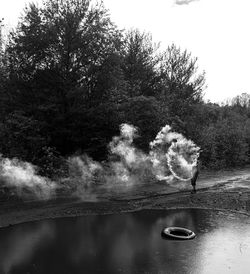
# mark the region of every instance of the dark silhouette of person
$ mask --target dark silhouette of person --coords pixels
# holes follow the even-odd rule
[[[193,188],[194,189],[190,192],[193,194],[196,193],[196,183],[198,176],[200,172],[200,163],[198,160],[196,166],[193,167],[193,177],[191,179],[191,184]]]

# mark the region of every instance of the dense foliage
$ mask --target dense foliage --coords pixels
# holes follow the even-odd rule
[[[202,98],[205,85],[205,74],[198,71],[197,58],[193,58],[190,53],[172,44],[163,52],[154,44],[150,35],[137,30],[121,31],[112,23],[108,12],[101,3],[93,5],[89,0],[47,0],[42,7],[32,4],[27,7],[16,29],[10,33],[8,41],[0,53],[0,152],[7,157],[17,157],[31,162],[40,166],[42,172],[49,175],[52,169],[60,168],[59,163],[63,157],[76,153],[86,153],[99,161],[107,158],[107,146],[113,135],[117,134],[121,123],[131,123],[139,129],[140,135],[136,145],[144,151],[148,151],[148,145],[162,126],[168,123],[177,131],[183,133],[204,149],[201,155],[203,166],[210,168],[236,167],[249,163],[250,147],[250,97],[245,94],[237,97],[223,106],[204,102]]]

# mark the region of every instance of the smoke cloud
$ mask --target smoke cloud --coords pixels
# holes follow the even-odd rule
[[[4,158],[0,156],[0,180],[3,181],[5,186],[9,187],[19,196],[23,196],[25,191],[30,192],[40,199],[46,199],[50,198],[56,187],[56,183],[45,177],[40,176],[36,174],[35,166],[27,162],[23,162],[16,159],[12,159]]]
[[[119,182],[123,182],[127,183],[127,187],[129,184],[133,184],[140,179],[139,173],[143,169],[148,165],[148,156],[138,149],[134,147],[133,142],[134,138],[138,137],[138,133],[137,129],[133,126],[128,124],[122,124],[120,127],[120,136],[115,136],[110,143],[109,146],[111,154],[116,157],[110,165],[114,174],[114,179]]]
[[[193,175],[193,170],[197,163],[199,155],[200,148],[194,144],[191,140],[187,140],[181,133],[173,132],[170,126],[166,124],[157,135],[154,141],[150,143],[150,149],[151,147],[150,155],[154,170],[156,171],[156,177],[161,180],[170,180],[174,177],[180,180],[186,181],[191,179]],[[170,170],[171,174],[168,174]]]
[[[73,191],[73,195],[74,195],[86,201],[96,201],[96,195],[94,192],[94,188],[100,178],[97,177],[103,173],[103,169],[101,165],[86,155],[81,156],[77,156],[68,158],[69,172],[69,176],[68,181]]]
[[[132,144],[135,137],[137,137],[137,129],[134,127],[130,125],[126,124],[122,124],[120,127],[120,136],[115,136],[112,141],[109,145],[111,153],[120,156],[121,160],[127,165],[130,167],[135,164],[142,160],[138,158],[138,153],[135,148]]]
[[[110,154],[107,161],[100,163],[95,161],[86,155],[69,157],[67,161],[68,165],[68,177],[62,178],[56,183],[45,177],[39,176],[36,172],[36,167],[29,163],[19,161],[16,159],[9,159],[0,157],[0,179],[7,186],[15,189],[17,195],[22,196],[27,189],[41,199],[49,198],[55,189],[64,189],[66,194],[78,197],[85,201],[94,201],[98,200],[97,193],[108,191],[125,191],[139,184],[151,183],[155,183],[159,180],[163,180],[167,183],[173,183],[177,180],[188,181],[193,175],[193,170],[197,163],[200,148],[194,144],[191,140],[187,140],[182,134],[172,131],[171,127],[167,125],[160,130],[155,139],[149,145],[150,150],[148,154],[135,147],[133,143],[135,138],[139,136],[137,128],[132,125],[126,124],[120,125],[120,136],[114,136],[108,146]]]

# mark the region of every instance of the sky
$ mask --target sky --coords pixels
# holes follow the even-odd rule
[[[121,29],[137,28],[142,31],[151,32],[154,42],[160,42],[163,50],[173,42],[183,50],[187,49],[191,53],[193,57],[198,57],[198,64],[200,71],[206,71],[206,87],[204,99],[214,102],[220,102],[245,92],[250,94],[250,72],[249,68],[250,64],[250,38],[249,34],[250,18],[249,14],[250,6],[250,0],[103,0],[105,7],[109,9],[112,21]],[[17,22],[20,13],[28,1],[26,0],[0,0],[0,19],[4,17],[6,26],[14,26]],[[43,0],[36,0],[35,3],[41,3]]]

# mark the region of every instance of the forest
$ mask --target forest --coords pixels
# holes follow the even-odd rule
[[[125,123],[133,125],[138,129],[139,135],[135,142],[136,146],[146,153],[149,149],[149,143],[153,140],[160,129],[167,124],[193,141],[202,149],[200,157],[204,169],[218,169],[240,167],[249,164],[250,148],[250,95],[244,93],[221,104],[207,102],[203,99],[206,88],[205,72],[199,70],[198,59],[190,52],[173,43],[163,50],[152,38],[151,34],[134,29],[130,30],[120,30],[112,21],[112,17],[102,3],[94,3],[88,0],[47,0],[41,7],[33,3],[29,4],[25,9],[16,28],[10,31],[7,39],[1,39],[0,66],[0,153],[2,157],[15,158],[30,162],[39,167],[40,174],[50,176],[56,172],[60,173],[66,158],[75,155],[87,154],[95,160],[104,161],[109,157],[108,145],[114,135],[119,134],[119,125]]]

